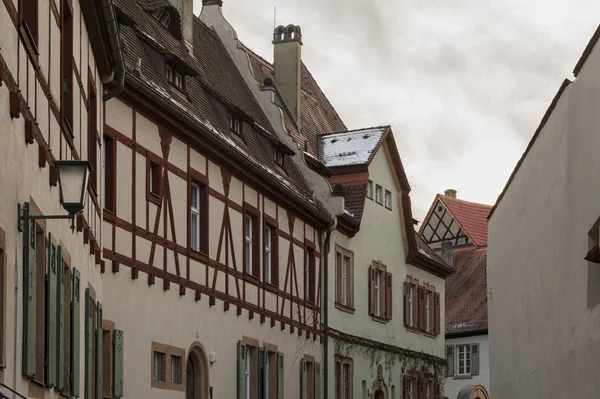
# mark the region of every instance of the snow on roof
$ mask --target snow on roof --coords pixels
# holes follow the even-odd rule
[[[388,127],[380,127],[320,136],[319,138],[321,153],[321,158],[326,167],[331,167],[353,165],[361,165],[369,162],[373,153],[378,146],[382,138]]]

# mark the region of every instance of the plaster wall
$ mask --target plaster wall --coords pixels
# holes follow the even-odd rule
[[[456,399],[460,390],[467,385],[480,385],[484,387],[489,394],[490,392],[490,368],[489,345],[488,335],[477,335],[479,336],[463,337],[446,339],[445,345],[452,345],[479,344],[479,374],[466,379],[462,379],[458,377],[447,377],[446,380],[444,390],[444,395],[450,399]]]

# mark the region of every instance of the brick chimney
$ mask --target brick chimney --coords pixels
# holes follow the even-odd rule
[[[193,44],[193,0],[169,0],[172,5],[177,9],[180,15],[181,21],[182,35],[184,40],[190,48]]]
[[[453,189],[448,189],[444,191],[444,194],[449,197],[456,198],[457,198],[457,190]]]
[[[447,240],[448,241],[443,241],[441,245],[441,256],[444,260],[449,266],[453,266],[453,253],[452,255],[453,248],[453,244],[452,242]]]
[[[302,36],[300,26],[293,25],[275,27],[273,38],[274,55],[275,84],[290,112],[295,119],[299,127],[301,123],[301,69],[302,61],[301,56]]]

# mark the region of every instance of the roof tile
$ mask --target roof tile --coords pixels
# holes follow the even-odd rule
[[[478,246],[486,246],[488,229],[487,218],[492,206],[463,200],[440,194],[439,198],[446,206],[452,215],[461,226],[465,232],[473,241]]]

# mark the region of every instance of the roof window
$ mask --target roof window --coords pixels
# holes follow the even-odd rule
[[[169,64],[165,64],[165,76],[167,81],[178,89],[182,91],[184,90],[184,75],[181,71]]]
[[[158,20],[161,24],[168,28],[170,24],[171,20],[170,14],[167,10],[163,8],[164,9],[159,9],[155,10],[153,14],[154,18]]]

